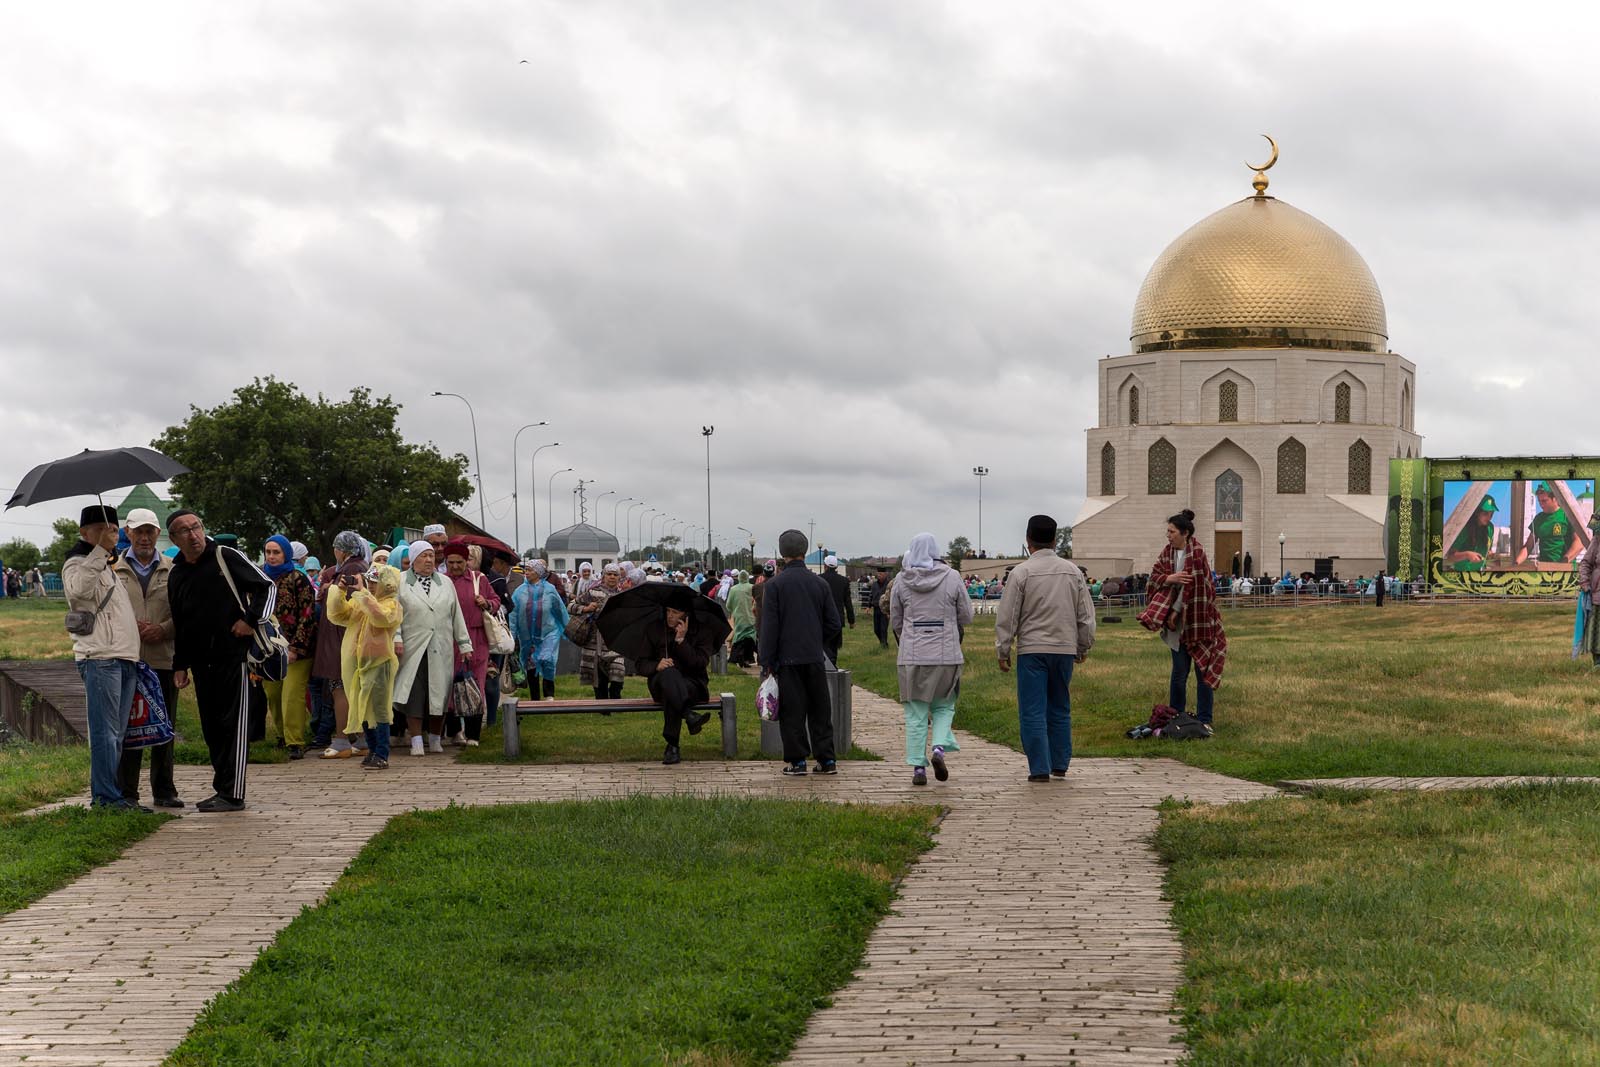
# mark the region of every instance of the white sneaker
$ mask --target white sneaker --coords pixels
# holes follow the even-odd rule
[[[410,749],[413,756],[420,757],[424,756],[425,752],[424,745],[424,739],[420,736],[416,736],[411,739]]]
[[[444,750],[441,740],[436,736],[431,739],[428,747],[430,752],[437,754],[442,754]]]
[[[478,740],[467,739],[464,743],[465,747],[479,747],[480,744]]]
[[[465,743],[465,736],[463,732],[459,732],[449,738],[449,743],[455,747],[462,747]]]

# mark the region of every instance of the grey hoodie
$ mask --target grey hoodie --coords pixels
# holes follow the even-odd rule
[[[959,630],[970,624],[973,613],[970,599],[958,574],[942,561],[930,570],[902,570],[893,583],[890,598],[890,622],[899,642],[897,665],[933,665],[960,664],[964,662]]]

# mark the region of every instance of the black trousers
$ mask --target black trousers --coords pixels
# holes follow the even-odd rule
[[[819,762],[826,763],[835,760],[831,701],[827,688],[825,670],[821,663],[779,667],[775,672],[779,688],[779,723],[785,759],[789,764],[804,761],[808,753]]]
[[[842,646],[843,636],[842,631],[831,639],[825,639],[824,644],[829,660],[837,667],[839,658],[839,653]]]
[[[888,637],[890,626],[890,618],[888,613],[882,612],[874,608],[873,619],[874,632],[881,645],[888,647]]]
[[[119,788],[124,798],[136,803],[139,796],[139,780],[143,752],[150,752],[150,780],[152,797],[163,800],[176,799],[177,795],[174,779],[174,744],[171,742],[141,750],[124,748],[118,770]],[[154,669],[160,683],[170,719],[175,722],[178,693],[174,679],[174,671],[170,669]]]
[[[248,751],[248,723],[247,710],[249,683],[248,673],[244,662],[196,665],[190,669],[203,735],[208,748],[213,772],[213,786],[216,794],[224,798],[240,801],[244,800]]]
[[[679,744],[682,723],[696,705],[707,701],[709,697],[707,685],[698,679],[685,677],[675,666],[650,676],[647,683],[649,691],[654,699],[663,706],[664,725],[662,735],[667,744],[674,746]]]
[[[752,638],[745,638],[733,643],[730,654],[732,661],[737,664],[743,666],[751,665],[755,660],[757,649],[757,641]]]

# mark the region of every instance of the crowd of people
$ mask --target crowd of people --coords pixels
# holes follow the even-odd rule
[[[43,570],[37,564],[25,570],[0,563],[0,599],[7,598],[19,599],[30,595],[37,598],[46,597],[46,588]]]

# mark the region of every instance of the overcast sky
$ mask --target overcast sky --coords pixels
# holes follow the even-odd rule
[[[1267,131],[1283,148],[1270,191],[1343,233],[1369,262],[1387,302],[1391,346],[1418,365],[1417,425],[1430,455],[1600,452],[1592,308],[1600,283],[1598,18],[1583,4],[1125,4],[874,2],[299,3],[60,4],[13,7],[0,27],[0,366],[6,385],[0,498],[33,464],[90,447],[147,443],[164,427],[265,373],[335,396],[363,383],[396,397],[407,435],[472,455],[465,407],[431,390],[463,392],[476,407],[491,531],[511,537],[512,433],[541,418],[519,449],[523,541],[531,541],[527,455],[533,443],[562,441],[539,456],[540,530],[551,471],[560,525],[569,523],[572,477],[596,479],[598,491],[644,500],[687,522],[705,522],[703,423],[714,423],[714,523],[722,541],[815,521],[818,539],[849,554],[901,551],[916,531],[978,539],[974,465],[986,465],[982,538],[989,549],[1014,549],[1030,512],[1074,518],[1085,494],[1084,432],[1094,421],[1096,359],[1127,352],[1131,307],[1143,276],[1165,245],[1199,218],[1245,195]],[[0,535],[49,540],[48,522],[83,502],[8,511]]]

